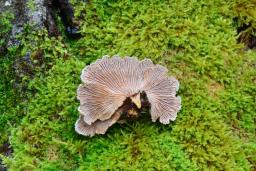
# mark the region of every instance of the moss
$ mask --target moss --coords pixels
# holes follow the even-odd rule
[[[8,136],[12,128],[18,125],[23,116],[26,115],[27,109],[27,101],[31,96],[33,97],[35,90],[29,89],[28,85],[31,79],[38,76],[42,76],[55,64],[55,60],[59,58],[68,58],[68,53],[63,43],[61,38],[48,38],[46,30],[40,30],[34,31],[30,26],[26,26],[23,33],[17,36],[17,38],[20,42],[19,45],[10,47],[4,55],[0,57],[0,72],[1,76],[0,83],[0,91],[1,95],[0,104],[0,109],[1,113],[0,118],[0,124],[3,125],[0,129],[1,136],[0,139],[0,144],[8,140]]]
[[[30,89],[35,89],[39,93],[29,101],[28,114],[23,119],[21,125],[17,129],[13,130],[13,135],[11,141],[14,151],[20,151],[15,157],[15,161],[12,162],[10,169],[30,169],[40,164],[39,160],[56,158],[56,159],[63,160],[63,156],[67,156],[66,160],[72,156],[66,154],[68,153],[67,149],[63,149],[63,153],[60,159],[57,154],[53,157],[54,150],[61,152],[61,145],[53,141],[55,139],[71,140],[75,134],[73,130],[73,123],[75,122],[76,110],[75,96],[75,91],[77,84],[79,81],[79,73],[82,68],[83,63],[74,60],[68,61],[64,64],[64,60],[59,60],[55,66],[54,66],[46,79],[39,77],[29,84]],[[72,166],[74,161],[70,161],[70,165],[65,162],[58,163],[58,165],[65,164]],[[63,129],[68,133],[62,136]],[[26,145],[22,143],[26,141]],[[53,144],[57,144],[56,148]],[[71,148],[71,146],[67,146],[67,148]],[[30,122],[29,126],[26,125]],[[75,157],[75,153],[74,155],[71,157]]]
[[[254,48],[256,45],[256,15],[255,11],[256,3],[254,0],[250,1],[251,0],[242,0],[240,1],[236,1],[236,2],[233,7],[233,12],[235,17],[234,19],[236,24],[238,28],[239,37],[238,41],[242,42],[243,43],[248,47],[250,48]]]
[[[75,0],[71,0],[76,10],[76,18],[80,21],[82,38],[78,41],[74,41],[60,39],[52,40],[47,37],[38,40],[33,47],[25,42],[20,54],[30,49],[32,53],[42,49],[45,56],[44,65],[37,65],[37,74],[27,82],[27,91],[35,93],[27,98],[24,105],[19,108],[9,107],[16,113],[25,109],[26,115],[21,119],[21,123],[10,129],[12,133],[10,141],[14,151],[12,158],[4,158],[5,163],[12,170],[159,170],[255,170],[256,163],[255,158],[256,149],[255,144],[255,74],[255,51],[243,51],[244,46],[236,41],[236,26],[233,22],[234,7],[239,3],[235,1],[182,1],[174,0],[170,2],[154,1],[91,1],[86,4]],[[167,67],[172,75],[179,79],[181,86],[178,94],[182,97],[182,110],[178,115],[177,120],[169,125],[162,125],[158,123],[152,123],[145,112],[145,117],[141,120],[123,125],[117,124],[108,131],[106,135],[89,138],[77,135],[74,130],[74,124],[78,116],[77,108],[79,105],[76,99],[76,89],[80,82],[80,73],[82,68],[104,54],[135,55],[141,58],[147,57]],[[39,33],[23,35],[24,40],[29,37],[40,37]],[[15,115],[7,115],[6,122],[10,121]],[[13,98],[5,98],[12,102]],[[42,69],[46,64],[48,69]]]
[[[7,11],[3,11],[5,12],[1,12],[0,17],[0,58],[6,49],[6,46],[9,33],[12,27],[11,22],[14,18],[14,16],[11,12]]]
[[[10,71],[11,60],[7,58],[1,58],[0,61],[0,72],[1,76],[0,83],[0,97],[1,95],[0,102],[0,113],[1,111],[0,120],[0,126],[1,124],[0,133],[1,135],[0,140],[0,144],[1,144],[8,140],[8,133],[7,129],[13,124],[10,124],[15,122],[17,118],[15,114],[15,110],[13,108],[15,103],[15,99],[9,98],[15,96],[15,93],[12,88],[12,84],[13,83],[9,82],[13,76],[12,76],[14,73]]]
[[[102,138],[98,138],[93,140],[87,146],[87,155],[83,159],[78,170],[98,170],[96,169],[105,170],[196,170],[195,166],[188,159],[185,154],[182,150],[179,145],[177,145],[170,135],[169,131],[161,131],[155,126],[149,126],[152,125],[148,122],[147,124],[132,124],[132,130],[125,130],[124,128],[120,128],[125,132],[119,133],[113,133],[113,132],[121,129],[117,127],[112,130],[110,136]]]
[[[15,98],[9,98],[15,96],[15,92],[13,91],[12,80],[14,77],[14,73],[11,68],[12,67],[12,63],[14,59],[14,55],[13,54],[5,55],[5,54],[7,50],[7,41],[9,37],[9,34],[12,28],[12,27],[11,23],[14,17],[14,16],[11,12],[7,11],[3,11],[0,15],[0,98],[0,126],[1,124],[0,131],[0,146],[5,142],[7,141],[8,137],[7,131],[6,131],[11,124],[17,121],[16,117],[15,116],[15,111],[13,108],[16,101]]]

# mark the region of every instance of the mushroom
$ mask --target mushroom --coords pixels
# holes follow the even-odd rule
[[[79,118],[75,124],[75,129],[77,133],[86,136],[93,136],[96,134],[105,134],[108,128],[117,122],[122,121],[122,119],[132,118],[136,118],[140,115],[140,111],[146,108],[150,108],[151,118],[154,123],[157,119],[164,124],[168,124],[176,119],[177,113],[181,108],[181,98],[176,96],[176,93],[179,87],[179,82],[173,77],[168,77],[166,68],[160,65],[154,65],[150,59],[145,59],[141,61],[134,57],[123,57],[115,56],[111,58],[108,55],[103,57],[90,65],[84,68],[81,75],[82,84],[80,84],[77,90],[77,97],[80,102],[78,110],[80,114]]]

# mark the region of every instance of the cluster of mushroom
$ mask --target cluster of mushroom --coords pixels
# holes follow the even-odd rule
[[[86,136],[93,136],[96,134],[105,134],[108,128],[117,122],[124,118],[137,117],[140,115],[140,111],[145,107],[149,107],[152,121],[154,122],[158,120],[164,124],[168,124],[176,119],[177,113],[181,108],[181,98],[175,95],[179,87],[179,82],[173,77],[168,77],[166,68],[160,65],[154,65],[151,60],[145,59],[141,61],[134,57],[123,57],[115,56],[111,58],[108,55],[103,57],[90,65],[84,68],[81,75],[82,84],[79,85],[77,92],[77,97],[80,102],[78,110],[80,114],[79,118],[75,124],[75,129],[77,133]]]

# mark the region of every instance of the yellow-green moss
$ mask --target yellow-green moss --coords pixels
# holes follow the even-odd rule
[[[234,8],[238,2],[232,1],[181,1],[177,0],[169,1],[104,1],[94,0],[85,4],[79,1],[71,0],[75,7],[77,19],[81,22],[81,30],[82,38],[77,41],[71,41],[59,39],[38,43],[33,51],[41,49],[49,60],[50,66],[42,75],[39,67],[35,78],[28,82],[28,88],[37,94],[29,97],[26,106],[27,111],[19,126],[11,129],[12,133],[10,141],[14,151],[12,158],[5,158],[6,163],[10,170],[171,170],[254,170],[256,165],[255,156],[256,151],[255,122],[256,115],[255,108],[255,75],[256,55],[255,51],[243,51],[243,46],[237,43],[236,26],[233,21]],[[74,130],[74,124],[78,116],[76,94],[76,89],[80,82],[80,74],[82,67],[105,54],[135,55],[142,59],[146,57],[167,67],[172,75],[178,78],[181,86],[178,93],[182,98],[182,109],[179,113],[176,121],[168,125],[153,123],[146,116],[140,121],[112,127],[105,136],[97,136],[90,138],[77,135]],[[56,48],[51,49],[50,41],[55,42]],[[64,59],[58,59],[60,55]]]

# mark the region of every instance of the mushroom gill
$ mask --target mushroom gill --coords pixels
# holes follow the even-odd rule
[[[93,136],[96,134],[104,134],[110,126],[119,121],[125,116],[127,118],[136,118],[142,109],[149,107],[152,121],[154,122],[158,119],[162,124],[168,124],[176,119],[177,113],[181,108],[181,99],[175,95],[179,87],[179,82],[173,77],[168,77],[166,68],[160,65],[154,65],[151,60],[147,59],[140,61],[134,57],[127,57],[123,58],[116,56],[109,58],[109,56],[104,56],[103,58],[98,60],[94,63],[84,68],[81,75],[82,84],[78,88],[77,93],[77,97],[80,102],[80,105],[78,109],[80,116],[75,125],[76,132],[85,136]]]

